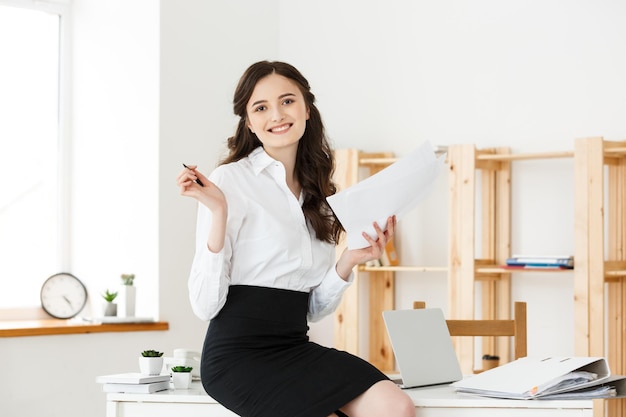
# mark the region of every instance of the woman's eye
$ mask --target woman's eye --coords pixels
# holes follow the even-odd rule
[[[293,100],[291,99],[285,99],[283,102],[283,104],[289,104],[293,103]]]
[[[254,109],[256,110],[253,111],[258,112],[263,111],[267,108],[264,106],[260,106]]]

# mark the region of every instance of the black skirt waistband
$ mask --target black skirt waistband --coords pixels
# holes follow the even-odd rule
[[[306,323],[306,317],[308,309],[309,293],[298,291],[257,286],[237,285],[231,285],[229,289],[226,303],[216,318],[225,317],[234,317],[259,318],[287,323],[299,324]]]

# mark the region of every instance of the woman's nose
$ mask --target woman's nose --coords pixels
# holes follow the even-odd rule
[[[285,118],[284,114],[281,108],[280,107],[276,107],[272,112],[271,117],[272,115],[272,121],[276,122],[281,121]]]

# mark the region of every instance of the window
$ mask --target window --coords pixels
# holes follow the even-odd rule
[[[58,5],[42,2],[12,1],[0,1],[0,54],[3,63],[0,67],[0,112],[2,119],[0,129],[0,310],[39,306],[39,288],[44,279],[53,271],[62,271],[67,255],[67,222],[63,220],[68,208],[67,191],[60,185],[67,184],[67,175],[62,170],[67,142],[62,130],[61,109],[63,87],[61,51],[63,14]]]

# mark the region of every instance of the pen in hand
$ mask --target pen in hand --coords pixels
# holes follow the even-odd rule
[[[196,179],[195,182],[199,185],[203,187],[204,187],[204,184],[198,179]],[[185,168],[190,169],[187,165],[183,163],[184,164],[182,164]]]

